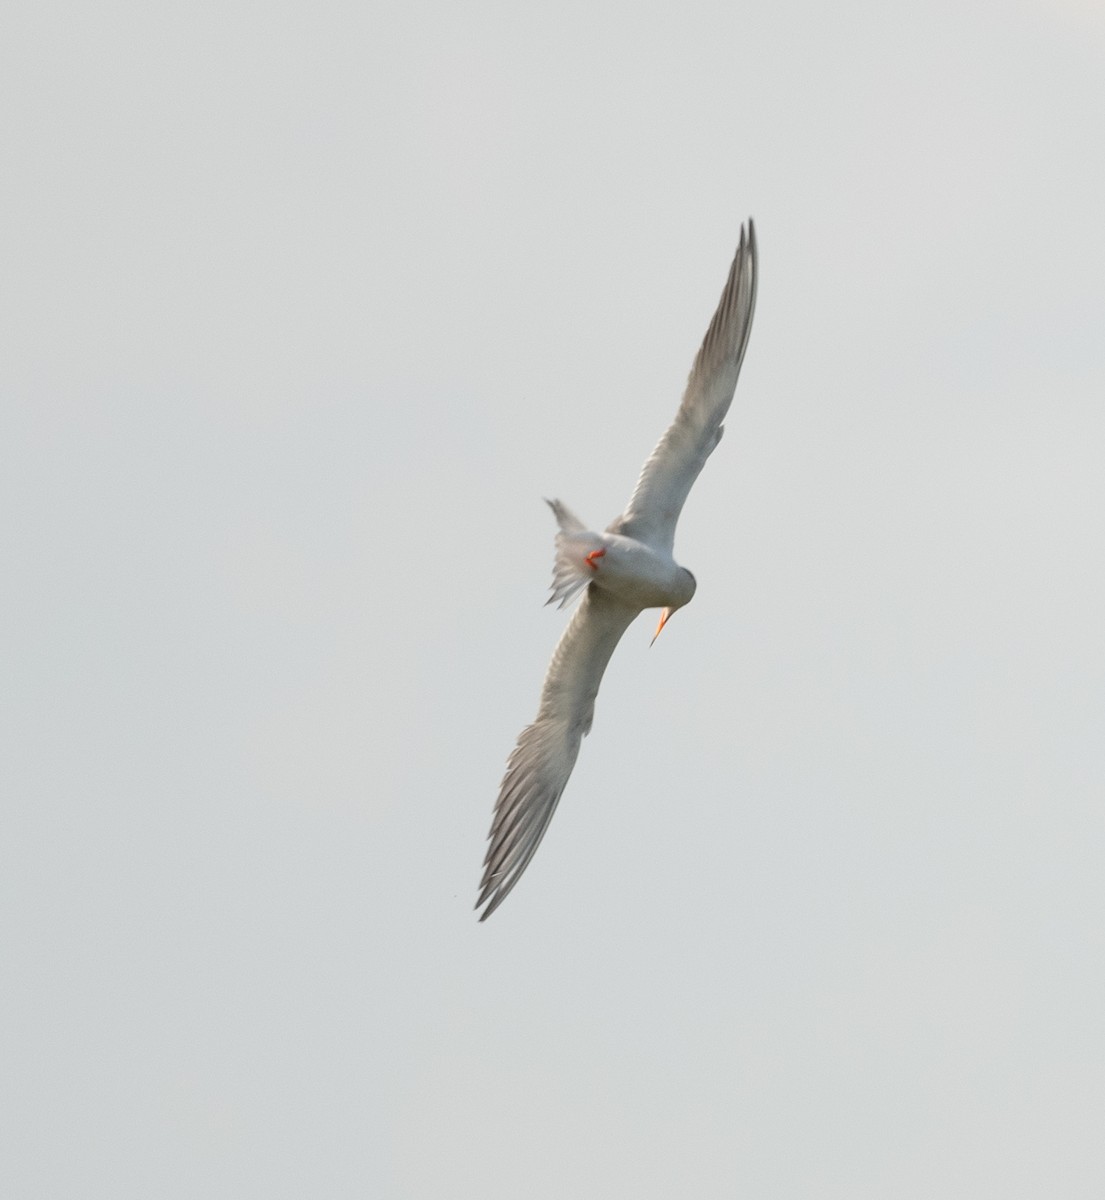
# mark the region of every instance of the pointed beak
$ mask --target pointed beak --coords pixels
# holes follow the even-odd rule
[[[671,616],[674,610],[670,608],[663,608],[661,616],[653,637],[650,643],[650,648],[655,642],[665,625]]]

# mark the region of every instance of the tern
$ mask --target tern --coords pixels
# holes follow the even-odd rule
[[[622,634],[645,608],[662,609],[653,642],[675,611],[690,602],[696,590],[695,577],[673,559],[675,527],[689,491],[720,440],[749,339],[757,292],[757,249],[752,219],[744,226],[722,295],[693,365],[678,412],[643,467],[626,510],[601,533],[590,530],[560,500],[548,501],[557,522],[551,602],[563,607],[584,590],[581,601],[557,645],[545,677],[536,719],[522,731],[510,756],[494,810],[477,909],[482,922],[501,904],[529,865],[547,829],[576,762],[582,738],[590,732],[596,698],[604,671]]]

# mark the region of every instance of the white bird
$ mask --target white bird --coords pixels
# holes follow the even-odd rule
[[[558,523],[551,602],[565,604],[586,587],[586,592],[555,650],[544,681],[537,718],[521,732],[509,760],[494,812],[477,909],[487,904],[479,920],[484,921],[504,900],[527,867],[547,829],[574,766],[583,737],[590,731],[600,681],[617,643],[632,621],[646,608],[663,608],[653,642],[675,610],[690,602],[697,587],[693,575],[672,558],[675,527],[689,491],[721,437],[750,334],[757,290],[757,247],[752,220],[743,229],[724,290],[693,365],[679,410],[644,466],[626,510],[602,533],[591,531],[559,501],[549,502]]]

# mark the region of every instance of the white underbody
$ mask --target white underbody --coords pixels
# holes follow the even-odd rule
[[[555,559],[551,601],[565,606],[581,591],[592,583],[606,595],[636,612],[649,608],[679,608],[690,600],[695,590],[694,576],[677,564],[666,547],[652,546],[637,538],[612,531],[617,525],[602,533],[590,530],[559,501],[550,501],[559,526],[555,542]]]
[[[694,589],[693,580],[685,569],[677,565],[671,555],[665,555],[632,538],[614,534],[596,535],[606,553],[591,560],[595,565],[586,567],[591,573],[591,581],[623,602],[638,609],[672,607],[680,607],[688,601]]]

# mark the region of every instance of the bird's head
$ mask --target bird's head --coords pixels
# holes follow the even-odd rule
[[[696,580],[692,573],[685,568],[680,568],[673,591],[673,602],[662,610],[661,616],[650,645],[654,644],[665,625],[675,611],[689,603],[696,591]]]

